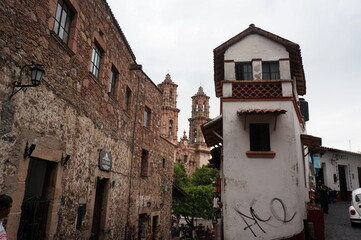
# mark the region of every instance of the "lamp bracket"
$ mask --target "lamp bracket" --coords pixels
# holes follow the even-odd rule
[[[27,141],[25,148],[23,156],[25,160],[27,157],[30,157],[36,146],[35,144],[31,144],[29,148],[28,142]]]
[[[35,69],[38,71],[42,72],[42,74],[40,78],[42,78],[42,76],[45,72],[41,64],[38,64],[33,61],[32,60],[31,64],[24,65],[21,69],[20,72],[20,80],[12,82],[12,93],[9,97],[10,100],[12,97],[13,96],[21,90],[26,91],[26,88],[31,87],[35,87],[39,85],[41,80],[36,84],[35,83],[31,84],[22,84],[22,78],[24,70],[24,69],[28,68],[31,75],[32,70]],[[18,88],[17,90],[15,89]]]

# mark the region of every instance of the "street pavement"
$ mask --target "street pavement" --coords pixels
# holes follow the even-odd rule
[[[348,209],[350,205],[350,200],[345,202],[338,202],[334,204],[329,204],[329,214],[324,214],[325,226],[325,240],[361,240],[361,226],[352,227],[349,220]]]

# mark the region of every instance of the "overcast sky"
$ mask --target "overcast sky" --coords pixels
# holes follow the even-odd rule
[[[137,59],[137,63],[143,65],[144,72],[157,84],[163,81],[167,72],[178,86],[179,129],[178,136],[182,136],[184,130],[189,131],[189,124],[188,120],[191,116],[191,98],[201,85],[210,99],[211,108],[210,118],[219,116],[219,99],[215,97],[213,73],[213,49],[247,28],[252,23],[261,28],[287,39],[300,45],[306,79],[307,94],[303,97],[309,102],[310,119],[307,123],[307,134],[321,137],[323,146],[356,152],[361,151],[361,74],[356,72],[361,71],[361,0],[304,0],[300,1],[292,0],[154,0],[107,0]]]

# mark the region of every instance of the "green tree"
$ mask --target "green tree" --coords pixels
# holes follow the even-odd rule
[[[193,228],[193,219],[196,217],[207,219],[212,219],[214,214],[213,203],[215,188],[212,184],[215,180],[219,178],[219,174],[217,170],[206,166],[199,168],[189,177],[185,174],[185,170],[183,165],[176,163],[174,169],[174,177],[175,183],[182,187],[189,197],[186,199],[173,199],[173,214],[179,219],[182,215],[188,224]]]
[[[192,185],[197,186],[203,185],[201,186],[211,185],[215,180],[219,179],[219,173],[217,169],[212,168],[205,166],[200,167],[202,168],[197,168],[191,177],[191,181]]]
[[[193,228],[193,219],[196,217],[207,219],[212,219],[214,212],[212,204],[213,204],[213,200],[215,188],[211,185],[204,186],[200,185],[201,186],[191,186],[184,188],[185,192],[189,195],[189,199],[173,199],[173,214],[177,216],[183,216],[188,224]]]
[[[175,163],[174,166],[174,173],[173,180],[174,178],[174,183],[180,187],[182,187],[182,188],[187,186],[189,182],[189,179],[186,173],[186,171],[183,165],[179,163]]]

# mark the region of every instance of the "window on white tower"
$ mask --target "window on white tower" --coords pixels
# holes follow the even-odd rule
[[[277,61],[270,61],[266,62],[262,62],[262,79],[265,80],[271,80],[280,79],[279,62]]]
[[[253,75],[252,62],[236,62],[235,65],[235,70],[236,80],[253,80]]]
[[[250,124],[250,150],[253,151],[270,151],[270,141],[269,124]]]

